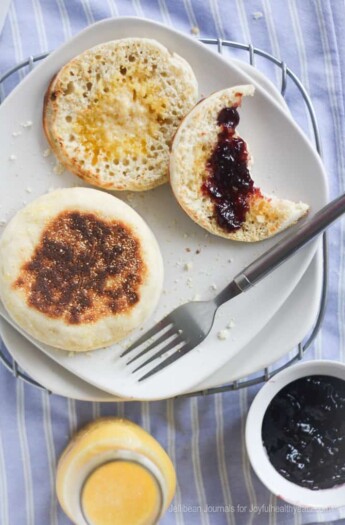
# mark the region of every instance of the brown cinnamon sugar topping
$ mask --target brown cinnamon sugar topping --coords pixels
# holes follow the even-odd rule
[[[106,221],[91,213],[84,213],[77,211],[65,211],[54,218],[45,229],[31,259],[22,266],[20,275],[14,284],[15,288],[21,288],[26,292],[28,305],[53,318],[60,318],[68,324],[74,324],[95,322],[102,317],[124,312],[131,309],[139,300],[140,286],[147,270],[141,256],[140,244],[129,227],[119,221]]]

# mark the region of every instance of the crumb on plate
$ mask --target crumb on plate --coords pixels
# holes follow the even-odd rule
[[[58,163],[54,166],[53,171],[53,173],[57,175],[61,175],[65,170],[64,166],[60,163]]]
[[[253,19],[255,19],[255,20],[263,18],[264,15],[263,14],[261,11],[257,11],[253,13],[252,14]]]
[[[218,339],[221,340],[225,340],[227,339],[229,335],[227,330],[223,329],[224,330],[220,330],[217,334]]]
[[[31,120],[27,120],[27,121],[21,123],[21,126],[24,128],[30,128],[33,124]]]
[[[42,154],[43,157],[47,157],[51,154],[51,150],[52,149],[48,148],[44,150]]]

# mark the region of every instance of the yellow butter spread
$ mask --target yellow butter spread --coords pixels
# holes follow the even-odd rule
[[[87,153],[92,154],[92,164],[96,165],[101,155],[103,160],[110,162],[120,161],[127,156],[133,157],[146,155],[148,151],[148,141],[150,137],[155,138],[160,126],[164,120],[165,109],[168,101],[162,95],[162,89],[157,80],[142,71],[134,71],[129,75],[118,73],[109,81],[99,79],[97,86],[88,97],[89,102],[85,109],[80,112],[74,125],[74,133],[78,140],[84,147]]]

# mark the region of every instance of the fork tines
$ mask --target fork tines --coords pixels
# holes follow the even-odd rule
[[[187,343],[177,350],[170,356],[158,365],[149,371],[143,376],[139,378],[139,382],[144,380],[158,372],[174,362],[194,348],[194,345]]]
[[[134,362],[149,352],[155,352],[131,372],[134,373],[171,350],[176,349],[174,354],[139,379],[140,381],[152,375],[172,362],[170,358],[174,358],[174,360],[181,356],[180,350],[184,349],[187,343],[184,338],[181,330],[177,330],[169,319],[165,318],[144,334],[122,353],[121,358],[136,350],[147,341],[151,343],[129,360],[126,365],[128,365]],[[181,348],[176,348],[181,345]]]

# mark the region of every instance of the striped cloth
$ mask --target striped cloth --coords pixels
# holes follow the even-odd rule
[[[162,525],[231,525],[331,523],[337,520],[345,525],[345,509],[325,512],[312,512],[284,505],[268,492],[252,472],[244,448],[245,415],[258,387],[220,395],[149,403],[107,404],[79,402],[48,394],[17,380],[1,366],[0,376],[0,525],[66,525],[70,523],[59,507],[54,495],[54,483],[57,458],[77,428],[100,416],[122,415],[138,423],[155,436],[166,449],[176,466],[179,484],[174,503],[161,521]],[[13,0],[0,39],[0,68],[2,72],[27,57],[54,49],[86,26],[102,18],[129,15],[151,18],[187,33],[197,26],[202,37],[218,37],[252,44],[285,60],[301,79],[312,98],[320,124],[324,158],[330,181],[331,197],[345,191],[344,154],[344,116],[342,74],[345,70],[345,39],[341,36],[345,26],[344,2],[336,0],[217,0]],[[323,357],[345,360],[345,249],[344,222],[337,222],[329,236],[331,259],[330,264],[328,305],[322,329],[312,350],[308,351],[308,358]],[[292,94],[289,103],[295,103]]]

